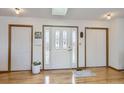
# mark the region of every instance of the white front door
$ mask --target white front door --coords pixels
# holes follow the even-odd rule
[[[86,66],[89,67],[105,66],[106,66],[106,30],[101,29],[103,30],[97,29],[87,29],[86,32]]]
[[[11,34],[11,71],[24,70],[31,70],[31,28],[27,27],[12,27]]]
[[[72,68],[76,68],[77,66],[77,28],[61,27],[46,27],[44,31],[44,53],[45,51],[44,60],[44,69],[57,69]]]

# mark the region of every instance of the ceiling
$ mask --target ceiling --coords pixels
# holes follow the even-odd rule
[[[20,15],[16,15],[14,10],[11,8],[0,8],[0,16],[13,16],[28,17],[35,17],[42,18],[57,19],[67,19],[82,20],[102,20],[107,19],[103,16],[108,13],[112,13],[112,17],[113,19],[116,18],[124,18],[124,8],[68,8],[68,12],[67,12],[66,16],[53,16],[52,13],[52,8],[23,8],[24,11]]]

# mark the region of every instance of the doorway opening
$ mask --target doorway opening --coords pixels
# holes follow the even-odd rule
[[[43,25],[43,70],[54,69],[68,69],[77,68],[78,66],[78,27],[76,26],[59,26],[47,25]]]
[[[14,24],[10,24],[8,27],[9,34],[8,39],[8,69],[9,73],[11,71],[18,71],[31,70],[32,68],[31,64],[32,66],[33,54],[33,26],[31,25],[24,25]]]
[[[102,66],[108,67],[109,55],[109,38],[108,40],[109,35],[108,28],[92,27],[85,27],[85,67],[104,67]]]

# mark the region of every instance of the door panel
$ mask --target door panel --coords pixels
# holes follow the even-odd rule
[[[51,64],[52,62],[51,67],[53,69],[61,68],[59,69],[64,68],[71,68],[71,55],[72,51],[68,51],[69,47],[71,49],[70,35],[69,30],[71,29],[65,28],[67,29],[59,28],[53,28],[52,35],[51,41],[52,39],[51,47],[52,45],[51,52]],[[57,35],[56,33],[59,33],[60,34],[58,40],[59,42],[57,43],[59,43],[56,47]],[[67,32],[66,33],[65,38],[66,36],[65,40],[66,39],[64,43],[63,39],[63,35],[64,37],[63,33]]]
[[[11,38],[11,71],[24,70],[31,70],[31,28],[23,27],[12,27]]]
[[[86,52],[87,50],[86,57],[86,66],[89,67],[105,66],[106,66],[106,30],[89,29],[87,29],[86,32]]]

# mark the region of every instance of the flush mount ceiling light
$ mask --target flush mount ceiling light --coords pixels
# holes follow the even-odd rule
[[[112,18],[112,13],[109,13],[105,15],[105,19],[106,17],[108,21],[109,20]]]
[[[112,19],[111,18],[111,14],[108,14],[107,17],[108,20]]]
[[[15,13],[18,15],[23,12],[23,9],[19,8],[14,8]]]
[[[65,16],[68,10],[68,8],[52,8],[52,15],[58,15]]]

